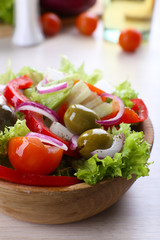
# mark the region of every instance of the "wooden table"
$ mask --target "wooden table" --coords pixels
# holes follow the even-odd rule
[[[114,85],[121,82],[129,77],[133,87],[139,92],[139,96],[143,98],[148,108],[150,117],[154,126],[155,136],[155,140],[150,159],[150,162],[155,161],[150,166],[150,177],[140,178],[122,198],[114,206],[100,214],[89,219],[76,223],[60,225],[41,225],[22,222],[4,215],[0,213],[0,240],[48,240],[52,239],[61,240],[67,239],[72,240],[92,240],[102,239],[127,240],[135,240],[139,239],[152,240],[160,240],[160,166],[159,162],[160,150],[160,115],[159,111],[160,97],[160,30],[159,26],[160,20],[160,2],[157,0],[154,15],[151,36],[148,44],[143,44],[141,48],[134,54],[127,54],[121,51],[119,46],[107,42],[103,40],[103,30],[101,22],[93,37],[86,37],[79,35],[74,27],[64,28],[61,33],[53,38],[47,40],[40,45],[29,48],[21,48],[13,46],[10,38],[4,38],[0,40],[0,73],[4,72],[9,58],[16,73],[22,67],[28,65],[43,71],[49,66],[58,68],[60,63],[60,54],[67,55],[72,62],[78,67],[85,60],[85,68],[88,73],[92,72],[95,68],[101,69],[105,78],[109,83]]]

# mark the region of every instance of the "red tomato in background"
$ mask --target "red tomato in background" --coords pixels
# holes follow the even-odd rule
[[[84,12],[82,13],[77,16],[75,24],[77,29],[83,34],[86,35],[90,35],[94,32],[97,27],[98,21],[98,17],[88,12]]]
[[[123,30],[120,35],[119,40],[119,44],[122,48],[124,51],[133,52],[140,46],[142,40],[142,36],[140,32],[136,30],[129,29],[127,30]]]
[[[8,156],[11,163],[13,167],[17,170],[21,172],[27,173],[42,174],[46,175],[52,172],[56,169],[60,162],[62,158],[63,152],[63,150],[58,148],[59,147],[51,146],[47,146],[43,144],[40,140],[36,138],[22,137],[15,137],[10,140],[8,146]]]
[[[43,31],[46,36],[52,36],[59,32],[61,28],[62,22],[61,24],[61,19],[56,14],[52,13],[44,13],[43,15],[42,13],[41,19],[41,23]]]

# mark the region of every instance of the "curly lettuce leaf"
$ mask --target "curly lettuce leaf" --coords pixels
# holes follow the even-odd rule
[[[17,120],[17,121],[14,126],[8,127],[6,127],[4,131],[0,131],[0,158],[3,157],[5,157],[7,154],[7,148],[8,142],[11,138],[21,136],[25,136],[29,131],[30,133],[30,131],[26,125],[26,121],[24,120]]]
[[[139,132],[131,131],[129,124],[122,124],[119,130],[113,129],[113,135],[118,133],[123,132],[125,136],[125,142],[122,149],[120,153],[116,153],[113,158],[108,156],[104,159],[100,159],[95,155],[89,159],[85,161],[79,161],[77,165],[77,171],[75,174],[79,179],[83,180],[87,183],[91,185],[95,184],[104,179],[108,179],[120,176],[125,178],[130,179],[134,173],[137,179],[142,176],[148,176],[149,170],[148,165],[149,167],[148,159],[150,156],[150,145],[144,140],[144,136],[143,132]]]
[[[128,179],[132,178],[132,174],[135,174],[137,178],[141,177],[142,176],[148,176],[149,170],[147,161],[150,156],[150,145],[145,141],[144,140],[144,136],[143,132],[137,132],[133,131],[133,133],[128,136],[125,141],[122,152],[122,160],[124,164],[124,168],[122,170],[122,176]]]
[[[121,123],[119,127],[120,128],[116,128],[114,125],[113,127],[108,129],[108,132],[114,136],[120,133],[123,133],[125,137],[125,139],[132,133],[131,129],[131,125],[129,124]]]
[[[70,74],[77,74],[77,78],[84,81],[89,83],[93,85],[97,83],[98,81],[102,79],[102,73],[101,71],[96,69],[96,71],[95,69],[91,75],[88,75],[84,70],[84,64],[83,62],[79,68],[76,68],[68,59],[68,58],[63,56],[61,62],[61,64],[60,71]]]
[[[108,156],[104,159],[100,159],[95,155],[86,161],[79,161],[78,164],[78,171],[74,174],[76,175],[78,179],[84,180],[87,184],[92,185],[96,184],[97,183],[105,178],[113,178],[118,176],[122,176],[121,168],[122,166],[122,161],[119,153],[117,153],[114,158],[112,158]]]
[[[132,99],[139,97],[137,96],[139,95],[135,92],[136,91],[132,89],[131,86],[130,82],[126,80],[127,81],[122,82],[122,83],[115,87],[115,92],[113,94],[117,96],[123,100],[125,106],[131,108],[132,108],[133,104],[133,102],[129,100]]]

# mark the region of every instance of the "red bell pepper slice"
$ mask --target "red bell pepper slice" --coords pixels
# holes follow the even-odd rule
[[[5,88],[3,93],[9,104],[13,106],[14,107],[16,107],[22,103],[29,100],[28,99],[28,98],[23,95],[20,91],[17,90],[21,89],[25,89],[30,87],[31,85],[32,87],[33,82],[30,78],[26,76],[21,76],[23,77],[16,78],[12,80],[7,84],[6,88]]]
[[[27,173],[22,173],[16,170],[2,166],[0,166],[0,179],[3,180],[14,183],[25,185],[36,186],[55,187],[61,187],[68,186],[80,183],[81,181],[75,177],[65,176],[50,176],[42,175]]]
[[[33,83],[31,79],[25,76],[17,78],[16,78],[10,81],[7,85],[4,91],[4,95],[8,102],[9,103],[14,107],[16,107],[20,104],[29,100],[29,99],[22,94],[19,90],[20,89],[24,89],[30,87]],[[25,115],[26,123],[28,127],[31,131],[41,133],[55,138],[67,145],[68,149],[65,153],[66,154],[70,156],[77,157],[79,157],[78,151],[76,150],[72,150],[71,151],[69,142],[64,140],[64,139],[59,137],[50,131],[50,129],[45,125],[43,120],[42,115],[29,111],[24,111]]]
[[[104,92],[104,91],[96,87],[95,86],[88,83],[86,83],[89,88],[92,92],[96,92],[98,94],[96,95],[100,95],[106,92]]]

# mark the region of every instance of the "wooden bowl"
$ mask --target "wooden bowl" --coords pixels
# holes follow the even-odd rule
[[[84,219],[88,218],[108,208],[119,200],[121,196],[125,193],[134,182],[136,177],[134,176],[129,180],[122,178],[116,178],[112,180],[106,180],[99,183],[93,186],[90,186],[85,183],[82,183],[67,187],[41,187],[27,186],[15,184],[3,181],[0,181],[0,211],[5,214],[16,218],[24,221],[36,223],[47,224],[58,224],[74,222]],[[151,122],[148,118],[146,121],[139,126],[139,130],[143,130],[145,135],[145,139],[152,145],[154,136]]]

